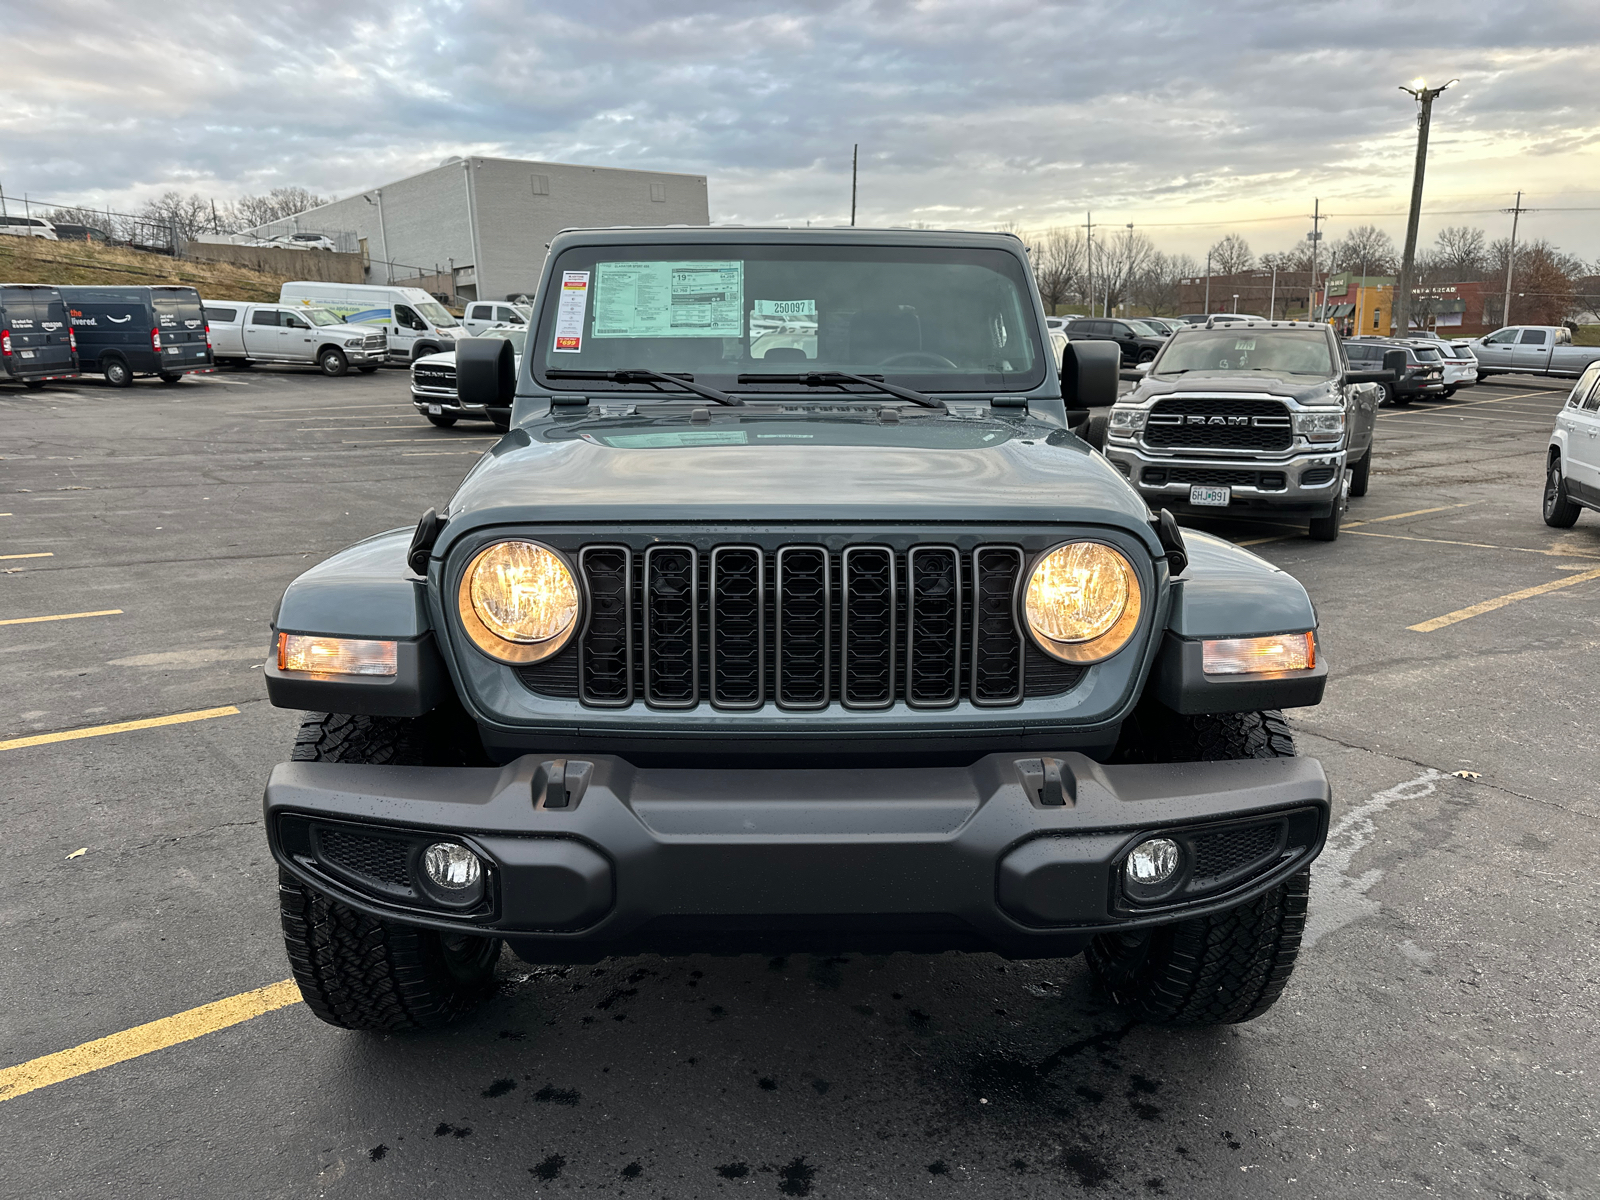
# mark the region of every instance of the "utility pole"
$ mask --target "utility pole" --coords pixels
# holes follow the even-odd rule
[[[1086,246],[1087,280],[1085,289],[1086,311],[1086,316],[1092,316],[1094,284],[1093,242],[1092,237],[1093,224],[1092,212],[1086,212],[1086,220],[1085,227],[1087,231]]]
[[[1519,190],[1514,208],[1500,210],[1513,214],[1513,223],[1509,248],[1504,302],[1502,320],[1502,327],[1508,325],[1512,291],[1512,284],[1518,222],[1521,212],[1534,210],[1524,208],[1521,203],[1523,193]]]
[[[854,227],[856,223],[858,166],[859,144],[854,144],[852,159],[852,181],[850,226]]]
[[[1276,320],[1275,305],[1276,277],[1278,267],[1274,265],[1272,272],[1270,298],[1269,296],[1268,316],[1269,320]]]
[[[1437,88],[1427,88],[1424,80],[1418,79],[1415,87],[1399,87],[1419,102],[1417,144],[1411,200],[1397,295],[1393,308],[1400,338],[1409,336],[1414,267],[1432,107],[1433,100],[1457,80],[1453,79]]]
[[[1208,250],[1206,265],[1204,310],[1209,316],[1210,312],[1211,263],[1212,257],[1212,252]]]
[[[1319,246],[1322,235],[1318,227],[1321,220],[1326,219],[1320,216],[1320,200],[1314,197],[1313,231],[1306,236],[1312,245],[1310,288],[1308,298],[1308,320],[1316,321],[1316,290]]]
[[[0,186],[0,217],[5,217],[9,215],[6,210],[3,186]]]

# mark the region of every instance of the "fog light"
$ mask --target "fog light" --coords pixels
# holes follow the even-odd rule
[[[1177,870],[1179,862],[1179,848],[1173,840],[1166,838],[1152,838],[1141,843],[1129,854],[1125,866],[1126,876],[1131,883],[1148,886],[1161,884],[1170,879]]]
[[[483,871],[480,859],[468,848],[456,843],[441,842],[428,846],[423,855],[422,866],[430,881],[445,891],[459,893],[476,887],[481,883]]]

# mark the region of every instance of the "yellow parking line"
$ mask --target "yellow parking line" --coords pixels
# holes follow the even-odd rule
[[[53,552],[37,552],[35,553],[30,553],[8,554],[0,555],[0,559],[6,560],[21,559],[30,559],[48,557],[53,557]]]
[[[301,994],[292,980],[283,981],[201,1006],[14,1066],[0,1070],[0,1102],[18,1097],[29,1092],[191,1040],[301,1001]]]
[[[121,615],[124,610],[98,610],[97,611],[19,618],[0,619],[0,626],[27,624],[109,615]]]
[[[230,706],[173,714],[165,716],[28,736],[0,741],[0,751],[15,749],[157,727],[200,721],[239,713],[238,707]]]
[[[1600,579],[1600,567],[1578,574],[1494,598],[1408,627],[1410,631],[1426,633],[1499,609],[1517,601],[1533,597],[1595,579]]]

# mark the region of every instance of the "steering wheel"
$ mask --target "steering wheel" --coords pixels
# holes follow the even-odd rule
[[[878,366],[887,367],[900,365],[913,366],[921,365],[938,367],[955,370],[960,370],[958,364],[943,356],[932,352],[916,351],[898,353],[881,360]]]

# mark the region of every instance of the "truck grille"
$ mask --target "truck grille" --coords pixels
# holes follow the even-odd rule
[[[719,710],[756,710],[770,702],[785,710],[820,710],[836,703],[853,710],[887,709],[901,702],[918,709],[951,708],[963,700],[979,706],[1014,706],[1027,696],[1058,695],[1077,685],[1085,669],[1047,658],[1024,637],[1014,615],[1014,598],[1025,556],[1017,546],[980,546],[968,553],[945,545],[849,545],[840,550],[818,545],[718,545],[711,548],[654,544],[640,551],[624,545],[589,545],[575,555],[587,602],[587,622],[572,646],[548,661],[517,669],[524,686],[542,695],[575,699],[596,708],[626,708],[639,701],[655,709],[691,709],[704,702]]]
[[[1293,442],[1292,422],[1286,405],[1276,399],[1178,396],[1161,399],[1153,407],[1147,420],[1144,437],[1147,445],[1162,448],[1281,450],[1289,449]]]
[[[415,391],[431,394],[452,397],[456,395],[457,385],[455,368],[429,365],[417,365],[412,368],[412,384]]]

